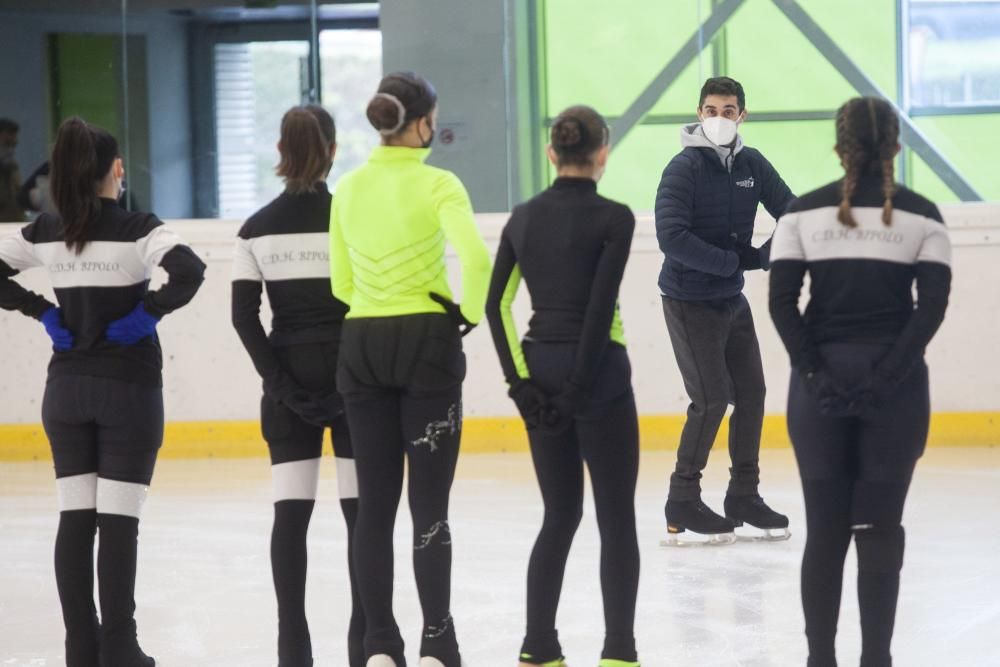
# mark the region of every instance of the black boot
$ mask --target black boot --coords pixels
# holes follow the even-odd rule
[[[789,524],[788,517],[772,510],[759,495],[750,495],[746,496],[727,496],[724,502],[724,510],[727,517],[735,522],[738,527],[745,523],[760,529],[772,529],[787,528]]]
[[[690,532],[711,537],[705,544],[727,544],[735,541],[734,531],[735,525],[732,521],[715,513],[699,498],[691,500],[677,501],[668,499],[665,509],[669,538],[663,545],[678,546],[689,544],[698,544],[702,542],[682,542],[676,536],[689,530]]]
[[[135,605],[134,596],[137,556],[138,518],[113,514],[98,514],[97,519],[99,530],[98,575],[102,621],[100,640],[100,667],[155,667],[155,660],[144,653],[138,646],[136,624],[134,619]]]
[[[94,582],[93,553],[97,516],[95,509],[61,511],[55,547],[55,573],[66,632],[65,646],[67,667],[99,667],[99,624],[94,599]]]
[[[739,526],[746,524],[764,531],[763,537],[753,539],[762,539],[768,541],[775,541],[788,539],[791,535],[788,529],[789,523],[788,517],[772,510],[758,494],[751,495],[727,496],[724,502],[725,515]]]

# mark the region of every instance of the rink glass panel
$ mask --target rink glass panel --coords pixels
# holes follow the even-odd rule
[[[641,124],[619,143],[601,192],[641,210],[651,208],[658,176],[671,155],[679,151],[678,129],[682,120],[694,121],[700,83],[709,76],[729,75],[745,85],[750,119],[742,130],[749,144],[761,148],[796,192],[804,192],[839,176],[839,167],[833,151],[834,129],[832,120],[815,120],[817,111],[831,118],[842,102],[858,93],[771,0],[747,0],[662,95]],[[550,122],[560,110],[573,103],[590,104],[613,120],[624,111],[723,0],[688,0],[666,3],[545,0],[541,9],[536,38],[544,72],[539,96],[540,117]],[[970,26],[953,20],[945,29],[938,26],[938,41],[905,63],[899,39],[912,39],[908,28],[898,25],[903,9],[921,21],[929,9],[950,3],[915,0],[845,0],[833,3],[822,0],[798,0],[799,5],[855,64],[891,99],[902,104],[903,83],[899,78],[919,66],[925,78],[935,72],[944,77],[941,62],[950,58],[951,69],[976,69],[973,103],[988,104],[1000,68],[989,55],[975,56],[958,48],[955,36]],[[967,148],[978,136],[991,143],[1000,117],[995,106],[986,114],[916,119],[935,146],[986,199],[997,199],[1000,193],[984,164],[988,151]],[[906,150],[904,180],[942,202],[957,201],[956,195],[915,155]],[[981,45],[1000,38],[1000,16],[995,24],[983,17],[974,37]],[[547,182],[554,176],[552,168],[540,158],[537,163]],[[976,11],[1000,13],[998,3]],[[781,120],[760,119],[759,114],[781,114]],[[928,53],[939,58],[927,63]]]

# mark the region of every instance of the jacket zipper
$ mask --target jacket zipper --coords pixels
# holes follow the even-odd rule
[[[732,244],[732,249],[735,250],[737,237],[733,229],[733,205],[735,181],[734,180],[735,158],[734,148],[730,149],[730,162],[728,165],[729,187],[729,204],[728,221],[729,237]]]

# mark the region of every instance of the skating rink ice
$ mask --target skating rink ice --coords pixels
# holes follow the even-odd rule
[[[276,620],[268,554],[271,513],[269,467],[266,459],[208,460],[161,460],[154,480],[141,527],[137,617],[143,646],[165,667],[259,667],[275,665]],[[644,667],[697,666],[791,667],[805,665],[806,652],[799,601],[798,568],[804,541],[803,508],[791,450],[763,451],[764,495],[774,507],[790,514],[793,538],[785,543],[738,543],[729,547],[662,549],[664,487],[673,452],[644,452],[637,503],[642,559],[637,635]],[[996,572],[1000,542],[996,512],[1000,502],[1000,448],[931,448],[919,466],[906,511],[907,549],[894,650],[899,667],[989,667],[999,665],[1000,579]],[[454,614],[468,667],[513,666],[523,631],[524,571],[542,510],[527,454],[472,454],[462,457],[452,499],[452,522],[455,541]],[[0,663],[3,667],[63,665],[62,626],[51,564],[57,513],[50,463],[0,463]],[[327,456],[311,531],[308,610],[318,667],[343,667],[348,609],[345,539],[332,460]],[[599,541],[589,498],[568,568],[559,621],[565,652],[572,667],[590,667],[598,661],[603,626],[598,575]],[[415,665],[420,619],[410,564],[410,524],[404,501],[397,527],[397,615]],[[847,564],[839,646],[842,665],[857,665],[860,647],[853,550]],[[714,453],[704,485],[706,502],[721,510],[727,463],[724,450]]]

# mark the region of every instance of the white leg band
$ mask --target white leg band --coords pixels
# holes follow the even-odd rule
[[[59,511],[89,510],[97,508],[98,473],[88,473],[68,477],[58,478],[56,482],[59,506]]]
[[[286,500],[316,500],[320,467],[320,458],[315,458],[272,465],[273,495],[274,502]]]
[[[148,487],[143,484],[124,482],[100,478],[97,485],[97,511],[101,514],[112,514],[132,517],[138,519],[141,514],[142,507],[146,498]]]
[[[347,458],[335,458],[337,474],[339,495],[340,499],[357,499],[359,494],[357,474],[355,460]]]

